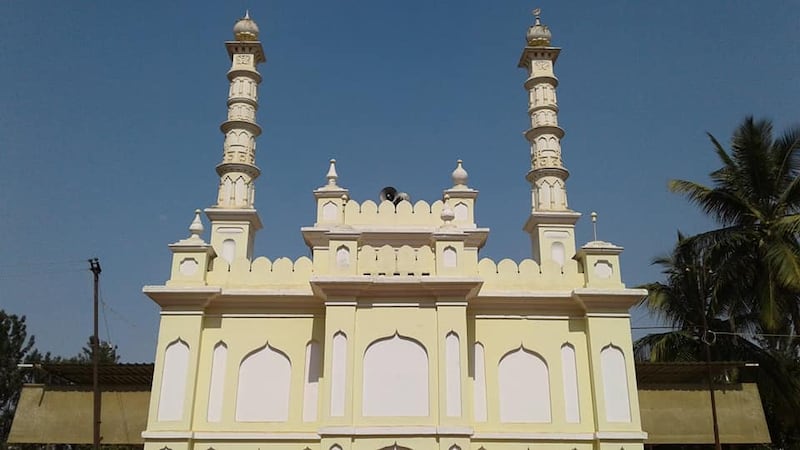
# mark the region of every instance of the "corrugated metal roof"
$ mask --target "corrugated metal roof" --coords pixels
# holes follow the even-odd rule
[[[121,364],[103,364],[99,366],[98,375],[100,385],[104,387],[121,386],[134,387],[132,386],[151,388],[154,367],[153,363],[125,363]],[[34,367],[45,372],[49,375],[57,377],[71,384],[82,386],[91,386],[93,382],[93,368],[91,364],[61,363],[57,364],[43,364]]]

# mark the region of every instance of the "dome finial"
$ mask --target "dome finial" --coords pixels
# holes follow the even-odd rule
[[[238,41],[258,41],[259,28],[255,22],[249,15],[249,8],[245,13],[244,17],[238,20],[233,27],[234,39]]]
[[[535,24],[528,28],[527,37],[527,42],[529,46],[539,46],[537,47],[549,46],[551,42],[551,33],[548,27],[542,24],[540,18],[541,12],[541,8],[535,8],[532,12],[535,18]]]
[[[466,187],[468,179],[468,175],[467,171],[463,167],[463,161],[460,159],[457,160],[457,165],[456,169],[452,173],[452,178],[454,187]]]
[[[540,20],[541,10],[540,8],[535,8],[535,9],[531,11],[535,18],[535,25],[539,25],[541,24]]]

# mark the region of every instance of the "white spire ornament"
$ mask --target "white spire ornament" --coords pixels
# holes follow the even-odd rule
[[[455,188],[467,188],[468,174],[466,170],[464,169],[462,163],[464,162],[460,159],[458,159],[456,169],[452,173],[452,180]]]
[[[326,175],[328,182],[328,187],[338,187],[337,184],[338,174],[337,174],[335,165],[336,161],[335,159],[330,159],[330,164],[328,172]]]

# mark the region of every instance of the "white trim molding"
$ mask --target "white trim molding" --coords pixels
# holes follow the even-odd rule
[[[471,439],[478,440],[484,439],[487,440],[510,440],[533,441],[591,441],[595,439],[595,434],[591,433],[549,433],[545,432],[517,433],[512,432],[506,433],[475,433]]]
[[[643,431],[633,431],[629,432],[621,431],[602,431],[594,433],[596,439],[601,440],[646,440],[648,437],[648,433]]]

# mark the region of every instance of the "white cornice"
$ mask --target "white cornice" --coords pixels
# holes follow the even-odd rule
[[[494,433],[490,432],[484,433],[478,433],[472,434],[472,439],[477,440],[509,440],[532,441],[591,441],[595,439],[594,433],[554,433],[542,432],[516,433],[512,432],[504,433]]]
[[[476,294],[482,285],[482,279],[477,277],[411,276],[321,276],[311,277],[310,283],[315,294],[324,299],[330,298],[335,299],[355,298],[364,296],[392,298],[396,299],[413,297],[417,299],[421,297],[434,298],[440,297],[459,298],[470,298]]]
[[[622,432],[620,431],[601,431],[595,433],[595,437],[599,440],[646,440],[648,437],[648,433],[643,431]]]
[[[439,427],[433,426],[386,426],[352,427],[342,426],[340,427],[323,427],[318,430],[319,435],[324,436],[421,436],[419,435],[430,436],[440,435],[447,436],[471,436],[474,430],[469,427],[463,427],[443,426]]]
[[[195,432],[192,437],[197,440],[218,440],[222,441],[243,440],[276,441],[312,441],[320,439],[320,435],[316,433],[280,433],[258,432]]]
[[[141,433],[141,437],[144,439],[191,439],[193,434],[192,432],[188,431],[148,431],[146,430]]]

